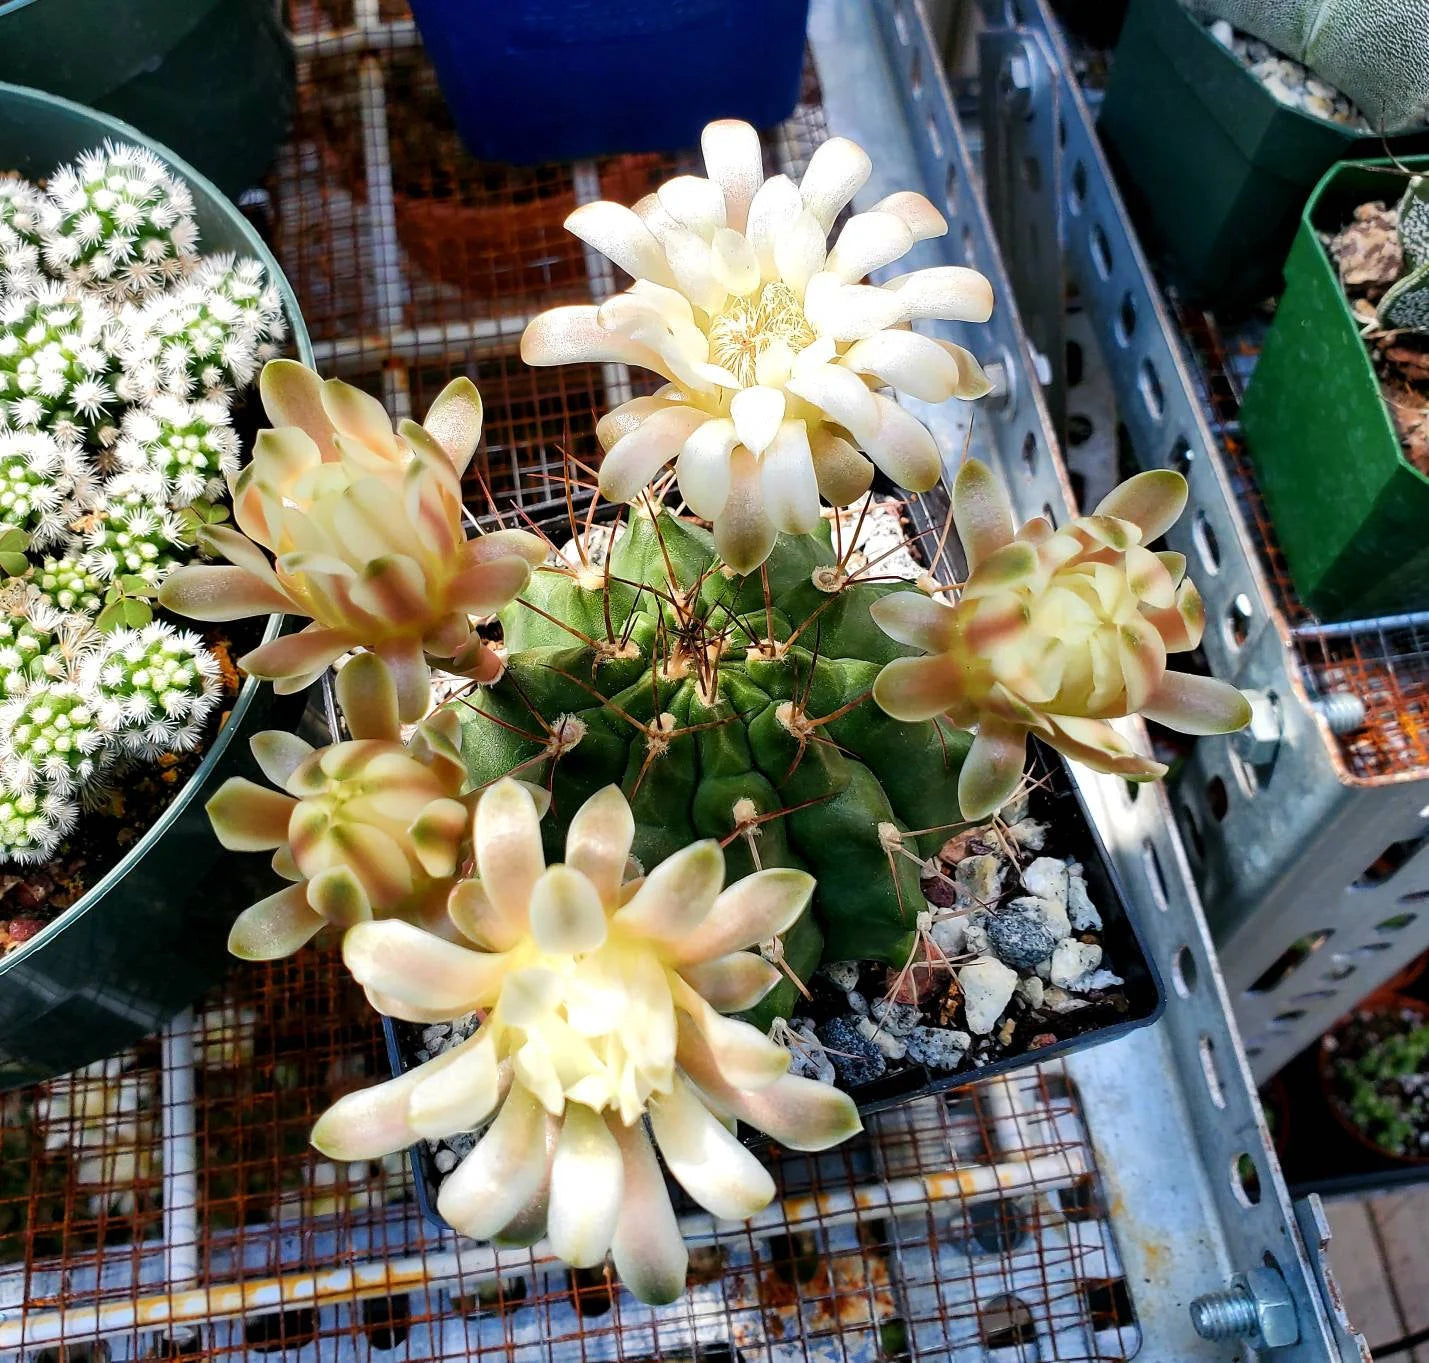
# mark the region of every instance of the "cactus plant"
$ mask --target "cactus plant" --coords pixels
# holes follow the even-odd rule
[[[80,494],[88,494],[89,480],[85,462],[75,447],[61,443],[41,432],[0,430],[0,525],[24,532],[28,548],[42,548],[67,539],[70,518],[78,512]]]
[[[989,384],[966,349],[909,330],[912,319],[987,320],[993,306],[990,284],[976,270],[942,266],[899,275],[882,288],[861,283],[865,275],[899,260],[915,242],[946,234],[948,224],[928,200],[913,192],[896,193],[848,220],[831,249],[826,240],[835,220],[872,173],[867,153],[847,139],[831,138],[816,150],[798,187],[784,174],[764,181],[758,135],[748,124],[728,119],[710,124],[701,136],[708,178],[680,175],[631,209],[607,201],[582,205],[566,220],[568,229],[636,278],[632,287],[600,304],[556,308],[533,319],[522,337],[522,359],[537,365],[610,360],[650,368],[668,381],[654,396],[635,398],[603,417],[596,433],[606,453],[600,469],[600,492],[612,501],[631,502],[672,459],[681,494],[694,513],[712,522],[720,554],[738,572],[750,572],[769,556],[778,533],[807,534],[818,528],[820,497],[841,507],[867,492],[876,466],[901,487],[924,492],[938,481],[943,463],[931,433],[879,388],[890,385],[928,402],[983,396]]]
[[[155,588],[186,559],[184,526],[164,501],[148,495],[123,476],[108,481],[99,507],[86,519],[85,552],[80,562],[85,569],[107,583],[121,576],[133,577]]]
[[[1387,329],[1429,332],[1429,177],[1417,175],[1411,177],[1399,204],[1397,216],[1397,233],[1402,256],[1404,273],[1384,294],[1376,311],[1376,325]]]
[[[192,196],[185,184],[171,176],[162,162],[148,150],[135,145],[106,143],[104,147],[82,154],[75,163],[59,168],[48,182],[40,225],[45,265],[68,282],[124,300],[140,299],[159,291],[188,271],[196,261],[197,226],[194,220]]]
[[[359,982],[398,1016],[422,1020],[484,1009],[485,1020],[474,1036],[401,1077],[342,1099],[318,1120],[311,1139],[328,1156],[346,1161],[379,1158],[421,1137],[444,1136],[490,1122],[474,1149],[443,1185],[438,1206],[451,1225],[473,1237],[529,1244],[545,1234],[556,1254],[577,1267],[600,1263],[610,1250],[625,1285],[644,1302],[672,1302],[684,1289],[688,1255],[645,1128],[645,1118],[672,1175],[694,1199],[720,1219],[746,1219],[772,1200],[774,1180],[725,1127],[730,1116],[745,1120],[794,1150],[823,1150],[860,1128],[852,1100],[833,1088],[788,1074],[789,1053],[752,1027],[721,1015],[756,1001],[779,976],[747,948],[776,935],[798,918],[813,886],[807,874],[786,868],[762,870],[725,888],[724,856],[713,838],[683,846],[646,875],[632,874],[628,860],[637,818],[617,787],[599,790],[569,818],[562,864],[546,865],[536,801],[509,777],[487,788],[476,807],[473,844],[480,880],[463,881],[452,896],[452,918],[469,943],[459,945],[398,922],[360,923],[344,937],[343,958]]]
[[[82,550],[72,547],[59,556],[46,556],[26,570],[25,580],[33,593],[53,609],[63,614],[88,619],[97,618],[103,606],[104,579],[83,564]]]
[[[49,788],[64,796],[75,794],[92,800],[113,754],[108,744],[109,730],[99,714],[93,695],[74,682],[40,682],[0,706],[0,762],[3,766],[3,785],[19,794]]]
[[[1415,128],[1429,119],[1429,36],[1419,0],[1271,0],[1183,0],[1192,11],[1204,17],[1223,19],[1307,65],[1353,100],[1375,129],[1392,134]]]
[[[191,403],[161,395],[145,407],[132,407],[125,412],[115,450],[116,465],[123,471],[140,476],[138,485],[146,487],[154,498],[179,508],[199,499],[211,499],[223,493],[226,480],[238,471],[239,441],[225,406],[213,401]]]

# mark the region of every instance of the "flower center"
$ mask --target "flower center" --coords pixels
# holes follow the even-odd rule
[[[775,344],[782,344],[792,356],[806,348],[816,338],[797,297],[787,284],[776,281],[764,285],[757,298],[737,297],[711,323],[709,332],[712,362],[729,371],[745,388],[756,384],[756,367],[758,359]]]

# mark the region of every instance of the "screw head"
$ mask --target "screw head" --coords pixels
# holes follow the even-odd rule
[[[1258,1268],[1236,1277],[1235,1282],[1242,1283],[1255,1302],[1259,1328],[1259,1346],[1266,1348],[1284,1347],[1296,1343],[1300,1334],[1294,1303],[1284,1279],[1278,1271],[1268,1268]]]
[[[1035,75],[1031,53],[1025,44],[1020,48],[1005,55],[998,74],[999,89],[1005,103],[1015,112],[1024,112],[1030,107]]]
[[[1248,726],[1232,735],[1231,741],[1238,754],[1251,766],[1266,766],[1273,760],[1281,740],[1282,730],[1278,701],[1266,692],[1252,690],[1244,692],[1251,705],[1251,720]]]

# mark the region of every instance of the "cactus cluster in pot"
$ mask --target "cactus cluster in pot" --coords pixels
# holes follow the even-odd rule
[[[629,508],[562,546],[520,528],[465,535],[459,482],[480,438],[481,401],[463,379],[396,432],[373,399],[284,361],[269,364],[261,388],[273,426],[232,484],[237,528],[207,532],[228,565],[188,565],[161,586],[163,604],[213,621],[282,608],[312,623],[249,659],[258,675],[297,689],[331,666],[347,734],[318,749],[291,734],[263,733],[252,746],[270,786],[235,778],[209,804],[225,846],[269,854],[282,886],[241,915],[230,946],[249,959],[286,956],[331,929],[347,969],[381,1013],[421,1025],[474,1014],[471,1037],[390,1081],[344,1098],[318,1121],[312,1140],[334,1160],[372,1160],[419,1140],[478,1130],[476,1145],[442,1186],[438,1209],[459,1232],[508,1244],[546,1239],[555,1255],[583,1267],[606,1257],[641,1299],[668,1302],[683,1290],[687,1254],[656,1157],[694,1199],[719,1218],[747,1218],[774,1196],[774,1181],[733,1132],[740,1121],[797,1150],[821,1150],[859,1129],[848,1094],[789,1072],[790,1053],[765,1032],[823,960],[858,958],[905,966],[919,946],[920,862],[954,830],[993,816],[1018,788],[1029,732],[1098,768],[1146,780],[1162,768],[1133,752],[1105,721],[1141,711],[1196,733],[1237,727],[1246,705],[1231,687],[1166,671],[1167,653],[1196,646],[1203,618],[1180,558],[1148,548],[1185,505],[1179,474],[1144,473],[1059,531],[1041,517],[1015,529],[1005,494],[985,465],[965,463],[953,487],[953,516],[973,570],[965,582],[911,589],[851,560],[820,501],[842,506],[866,494],[875,465],[908,489],[931,488],[943,465],[934,437],[881,389],[891,385],[929,400],[976,396],[987,387],[971,355],[911,330],[914,318],[987,316],[987,281],[961,268],[914,271],[881,288],[860,281],[947,225],[922,196],[902,193],[848,219],[830,250],[826,234],[870,173],[866,155],[837,138],[817,151],[802,182],[765,177],[754,130],[727,122],[705,131],[706,177],[681,177],[632,209],[602,202],[576,211],[570,227],[636,277],[630,289],[597,307],[553,310],[531,323],[522,350],[531,362],[620,361],[653,368],[667,384],[601,419],[601,491]],[[453,698],[431,709],[431,670],[465,678]]]

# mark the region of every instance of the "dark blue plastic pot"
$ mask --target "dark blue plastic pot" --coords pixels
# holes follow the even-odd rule
[[[704,123],[732,116],[766,127],[787,117],[798,100],[808,0],[509,0],[502,4],[476,4],[469,0],[411,0],[411,7],[457,127],[470,152],[480,159],[528,164],[622,152],[665,150],[694,144]]]

